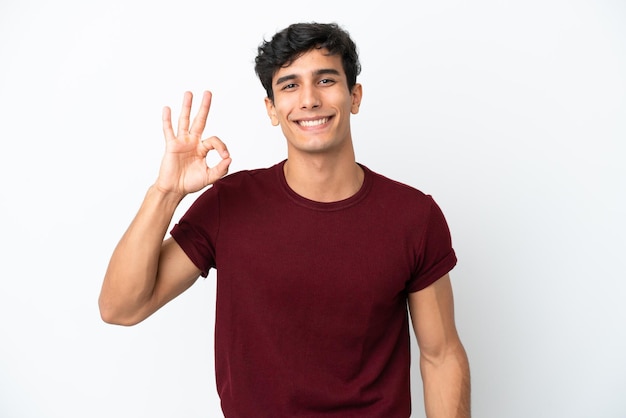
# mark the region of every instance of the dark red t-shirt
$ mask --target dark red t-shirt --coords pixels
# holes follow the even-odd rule
[[[170,233],[205,276],[211,268],[217,268],[217,297],[215,343],[216,381],[225,417],[409,417],[411,408],[409,326],[406,307],[408,293],[421,290],[449,272],[457,264],[447,224],[441,211],[432,198],[409,186],[390,180],[364,167],[365,179],[359,193],[345,200],[331,203],[315,202],[301,197],[289,188],[284,177],[283,162],[270,168],[235,173],[220,180],[198,198]]]

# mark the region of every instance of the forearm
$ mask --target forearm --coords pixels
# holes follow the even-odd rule
[[[460,343],[448,352],[442,358],[430,359],[423,355],[420,358],[420,364],[424,386],[424,395],[427,418],[467,418],[471,417],[470,408],[470,374],[468,361],[464,347]]]
[[[181,201],[181,197],[160,192],[153,186],[148,191],[137,214],[116,247],[111,257],[105,276],[99,300],[100,311],[104,321],[118,323],[132,323],[137,322],[133,318],[145,305],[149,303],[155,286],[162,243],[176,208]]]

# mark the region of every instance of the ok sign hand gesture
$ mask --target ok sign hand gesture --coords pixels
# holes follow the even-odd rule
[[[166,142],[166,150],[161,165],[158,178],[155,185],[161,192],[179,194],[181,198],[187,194],[198,191],[227,174],[231,159],[225,144],[218,137],[214,136],[202,140],[202,137],[210,107],[212,94],[205,90],[199,110],[190,127],[190,115],[193,97],[191,92],[185,92],[176,134],[173,129],[171,119],[171,111],[170,107],[164,107],[162,115],[163,129]],[[208,166],[206,158],[211,149],[217,151],[222,159],[219,163],[212,167]]]

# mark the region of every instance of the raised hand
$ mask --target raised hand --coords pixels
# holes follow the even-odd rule
[[[205,127],[211,103],[212,94],[205,90],[199,110],[190,127],[190,116],[193,96],[191,92],[185,92],[176,134],[173,129],[171,119],[171,111],[170,107],[164,107],[162,117],[164,134],[166,142],[166,150],[160,167],[159,176],[155,185],[159,190],[165,193],[174,193],[183,196],[200,190],[208,185],[212,184],[227,173],[231,160],[225,144],[218,138],[214,136],[202,140],[202,135]],[[222,159],[216,166],[209,167],[206,160],[207,155],[212,150],[216,150]]]

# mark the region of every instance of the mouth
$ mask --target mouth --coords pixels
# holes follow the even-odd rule
[[[330,117],[324,117],[322,118],[310,120],[301,120],[297,121],[298,125],[302,126],[303,127],[314,127],[322,125],[328,122],[329,118]]]

